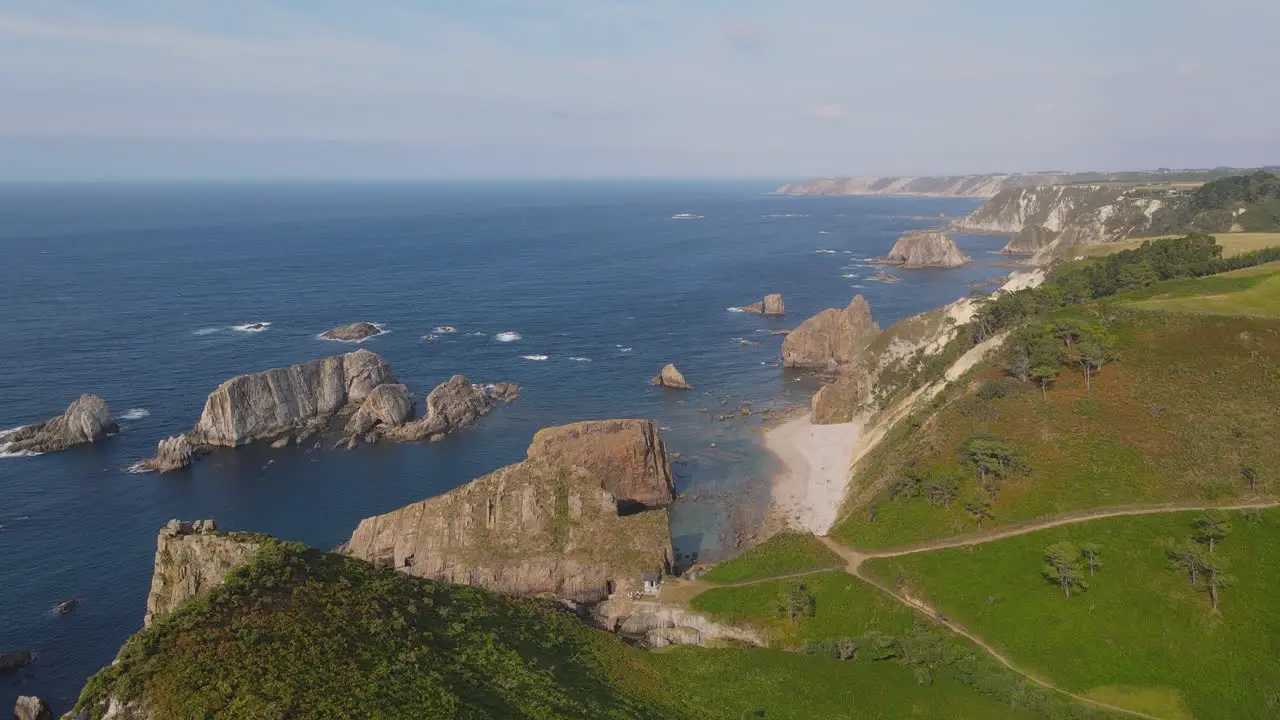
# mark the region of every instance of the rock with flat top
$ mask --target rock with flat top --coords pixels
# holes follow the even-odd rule
[[[692,385],[688,383],[682,373],[678,370],[674,364],[669,363],[661,369],[661,373],[650,380],[650,385],[660,386],[673,389],[687,390],[692,389]]]
[[[175,519],[170,521],[159,531],[151,588],[146,604],[144,627],[150,625],[199,593],[220,585],[228,573],[246,564],[261,547],[261,536],[244,533],[228,533],[219,531],[213,520],[183,522]]]
[[[858,294],[844,310],[827,309],[806,320],[788,334],[782,345],[783,365],[789,367],[827,369],[834,369],[854,361],[863,348],[880,332],[880,328],[872,319],[870,306],[862,296]]]
[[[357,322],[346,326],[338,327],[322,333],[321,337],[326,339],[353,342],[359,342],[382,333],[381,329],[375,324],[368,322]]]
[[[47,705],[41,698],[33,696],[18,696],[13,713],[14,720],[52,720],[52,715]]]
[[[653,507],[665,507],[672,502],[674,486],[667,449],[654,422],[641,419],[613,419],[583,422],[541,429],[536,433],[527,453],[528,459],[542,459],[556,465],[566,465],[584,468],[602,479],[602,487],[621,502]]]
[[[924,231],[904,234],[897,241],[887,256],[888,261],[902,264],[906,268],[950,268],[959,267],[971,261],[962,253],[947,234],[937,231]]]
[[[6,434],[0,434],[0,448],[10,452],[21,451],[40,453],[60,451],[76,445],[96,442],[118,431],[118,426],[111,418],[107,404],[102,398],[87,392],[71,403],[63,414],[37,424],[20,428]]]

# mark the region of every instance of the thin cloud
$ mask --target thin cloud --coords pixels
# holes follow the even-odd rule
[[[829,120],[843,118],[845,114],[841,105],[837,104],[826,104],[807,107],[806,114],[814,118]]]

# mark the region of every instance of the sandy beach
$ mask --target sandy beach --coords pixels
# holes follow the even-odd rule
[[[812,425],[808,413],[767,431],[764,444],[785,466],[773,479],[772,495],[774,510],[790,527],[824,536],[837,518],[850,477],[850,466],[862,432],[862,422],[825,425]]]

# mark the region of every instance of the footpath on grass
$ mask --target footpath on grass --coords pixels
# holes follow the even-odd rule
[[[869,559],[897,557],[945,549],[978,545],[1052,528],[1106,518],[1197,511],[1262,509],[1280,507],[1280,500],[1269,499],[1224,505],[1198,504],[1170,504],[1124,507],[1089,511],[1011,526],[983,533],[928,542],[897,549],[865,552],[838,543],[825,535],[817,538],[845,561],[845,571],[884,592],[902,604],[943,625],[981,647],[1004,666],[1040,686],[1059,693],[1091,706],[1147,720],[1162,720],[1155,716],[1092,699],[1066,690],[1036,676],[1016,665],[980,637],[948,618],[923,600],[909,596],[883,584],[861,572],[862,564]],[[681,584],[682,596],[686,600],[708,589],[741,587],[828,572],[836,568],[824,567],[785,575],[759,578],[733,583],[710,583],[695,581]]]

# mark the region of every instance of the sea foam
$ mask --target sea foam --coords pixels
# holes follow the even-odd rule
[[[506,331],[495,334],[494,338],[496,341],[505,343],[517,341],[522,339],[522,337],[518,332],[510,331]]]
[[[212,334],[219,332],[223,328],[213,327],[212,327],[195,330],[192,334],[196,336],[204,336]]]
[[[435,334],[450,334],[456,332],[456,328],[452,326],[439,326],[435,328],[431,331]]]
[[[732,313],[743,313],[746,311],[740,307],[729,307],[725,310]]]
[[[151,414],[149,410],[145,408],[133,408],[127,410],[120,415],[120,419],[127,420],[138,420],[147,417]]]
[[[578,356],[571,356],[566,359],[575,362],[592,362],[591,358]]]
[[[231,329],[238,332],[252,333],[256,333],[264,331],[273,324],[270,322],[258,322],[254,323],[250,323],[234,326]]]
[[[533,355],[522,355],[521,357],[524,359],[534,361],[544,361],[548,360],[548,356],[543,354],[535,354]]]

